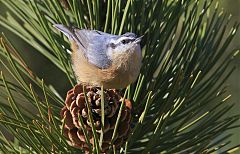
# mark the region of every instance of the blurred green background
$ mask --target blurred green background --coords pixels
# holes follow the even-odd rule
[[[34,49],[32,48],[20,39],[2,27],[0,27],[0,31],[4,33],[11,41],[14,45],[19,50],[29,66],[39,77],[44,79],[47,84],[52,84],[60,93],[64,98],[66,91],[70,88],[68,83],[66,83],[67,80],[63,74],[51,63],[37,52],[34,52]],[[236,66],[236,69],[230,78],[226,82],[229,86],[228,93],[232,95],[231,102],[234,102],[236,105],[231,114],[240,114],[240,57],[237,57],[232,64]],[[240,0],[225,0],[219,2],[225,12],[232,15],[232,21],[236,21],[240,22]],[[228,146],[240,144],[240,128],[230,131],[234,134],[231,139],[232,143]],[[236,49],[234,48],[240,49],[240,29],[236,36],[231,45],[230,49]],[[0,3],[0,14],[5,16],[7,12],[6,8]],[[3,68],[0,64],[0,70],[3,70]],[[238,121],[239,126],[240,125],[240,121]]]

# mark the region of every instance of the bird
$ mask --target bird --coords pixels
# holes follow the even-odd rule
[[[139,37],[135,34],[130,32],[120,35],[115,35],[103,32],[96,30],[82,29],[70,27],[60,24],[54,24],[53,27],[54,27],[65,35],[69,40],[72,52],[71,57],[72,64],[73,70],[78,81],[79,82],[84,85],[99,87],[103,86],[106,89],[121,89],[125,88],[136,80],[139,74],[142,63],[142,54],[140,44],[141,40],[143,36]]]

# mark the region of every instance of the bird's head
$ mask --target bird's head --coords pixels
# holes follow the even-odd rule
[[[140,56],[141,52],[140,44],[142,36],[141,37],[137,37],[137,35],[133,33],[125,33],[125,34],[115,37],[109,38],[109,40],[107,42],[107,54],[108,56],[113,58],[113,56],[131,54],[135,52],[136,52],[136,54]]]

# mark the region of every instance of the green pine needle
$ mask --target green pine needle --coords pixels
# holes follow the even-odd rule
[[[233,128],[239,129],[235,122],[239,120],[239,115],[227,115],[234,106],[231,101],[225,82],[236,68],[229,65],[239,53],[239,49],[231,50],[229,46],[234,38],[239,27],[239,23],[233,23],[231,17],[226,15],[221,9],[217,0],[175,0],[150,1],[142,0],[110,0],[106,1],[92,0],[67,0],[68,6],[63,7],[60,0],[48,0],[44,1],[34,0],[0,0],[1,4],[7,8],[7,13],[0,16],[0,25],[33,47],[32,51],[19,51],[15,46],[16,42],[2,34],[0,50],[0,62],[4,69],[1,73],[0,84],[0,153],[82,153],[79,149],[71,147],[63,135],[63,125],[59,113],[64,104],[64,96],[59,95],[57,87],[45,84],[46,79],[41,79],[28,66],[28,62],[24,60],[26,52],[36,52],[42,55],[58,69],[64,73],[67,79],[64,84],[74,86],[77,82],[72,68],[71,61],[70,45],[66,38],[51,25],[59,23],[69,26],[75,26],[81,28],[95,29],[114,34],[122,34],[126,32],[133,32],[140,36],[144,35],[141,43],[143,59],[143,64],[137,81],[125,89],[124,96],[131,101],[134,109],[132,113],[132,131],[127,140],[120,150],[112,146],[111,150],[115,153],[212,153],[225,148],[225,153],[239,150],[239,144],[226,150],[231,134],[221,135]],[[103,129],[99,141],[95,127],[92,127],[94,138],[94,151],[100,153],[103,142]],[[116,135],[123,103],[120,108],[111,143],[113,144]],[[101,97],[102,116],[104,113],[104,91],[101,87]],[[10,140],[4,135],[2,129],[14,136],[16,142]],[[90,145],[90,140],[85,129],[83,129],[87,144]],[[87,110],[91,111],[90,104],[86,98]],[[88,113],[90,122],[94,126],[92,115]],[[103,127],[105,120],[103,115],[101,122]],[[83,125],[81,117],[79,117],[80,124]]]

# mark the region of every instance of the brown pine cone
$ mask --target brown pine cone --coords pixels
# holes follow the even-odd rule
[[[68,91],[65,102],[65,106],[62,108],[61,115],[62,120],[65,118],[64,131],[63,129],[64,134],[68,139],[71,146],[81,149],[87,153],[89,152],[89,148],[86,142],[86,140],[79,120],[79,116],[81,116],[83,120],[84,126],[90,139],[90,142],[93,146],[94,142],[94,139],[90,121],[88,118],[88,111],[83,92],[82,85],[79,84],[69,91]],[[104,112],[105,117],[104,126],[103,133],[104,131],[103,139],[103,143],[101,149],[101,153],[107,153],[109,149],[112,137],[118,114],[119,109],[122,102],[120,93],[113,89],[109,89],[104,91]],[[120,148],[120,147],[126,140],[130,131],[131,113],[132,106],[130,100],[125,99],[124,103],[125,103],[124,107],[123,107],[116,135],[113,144],[116,148]],[[86,93],[88,101],[91,107],[91,114],[92,114],[98,137],[100,137],[101,129],[101,89],[94,87],[86,87]]]

